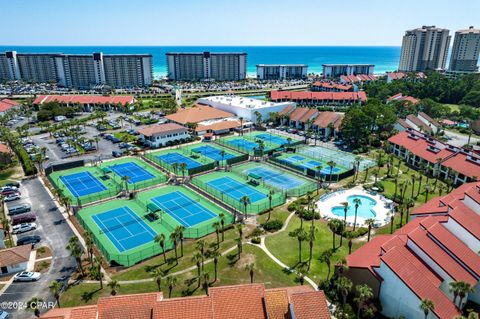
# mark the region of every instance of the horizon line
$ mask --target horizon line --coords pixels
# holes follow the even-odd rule
[[[120,45],[104,44],[100,45],[86,44],[77,44],[53,45],[45,44],[37,45],[15,44],[0,44],[0,47],[12,46],[27,47],[401,47],[401,45],[239,45],[176,45],[147,45],[143,44],[133,45]]]

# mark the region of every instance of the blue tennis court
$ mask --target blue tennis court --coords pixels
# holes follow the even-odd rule
[[[314,161],[308,161],[310,162],[302,163],[300,166],[302,167],[311,169],[316,171],[318,166],[322,166],[322,168],[320,172],[323,174],[327,174],[327,175],[331,173],[334,174],[338,173],[342,170],[340,168],[336,167],[334,167],[331,171],[331,168],[327,165],[325,163]]]
[[[106,234],[109,239],[115,246],[120,253],[128,250],[153,241],[157,233],[152,229],[136,215],[129,207],[125,206],[94,215],[92,218],[100,229],[102,233]]]
[[[186,169],[189,169],[201,166],[202,164],[199,163],[179,153],[174,152],[161,155],[155,156],[159,159],[167,163],[168,164],[179,163],[177,164],[185,163],[186,165]]]
[[[288,144],[288,140],[284,138],[274,135],[264,133],[254,136],[257,138],[259,138],[265,141],[281,145],[285,145]]]
[[[246,171],[249,173],[247,174],[254,174],[261,177],[266,183],[278,188],[283,189],[291,189],[299,186],[305,183],[302,180],[298,179],[293,176],[288,175],[280,171],[278,171],[265,167],[257,167]]]
[[[60,176],[60,179],[63,183],[74,196],[78,198],[84,196],[103,191],[107,189],[100,181],[89,172],[85,171],[68,175]]]
[[[178,191],[174,191],[151,199],[152,202],[171,216],[177,221],[187,228],[216,217],[218,216],[200,204],[200,202],[192,199],[183,193]]]
[[[208,185],[232,198],[239,201],[243,196],[249,196],[251,203],[253,203],[264,199],[268,196],[254,189],[254,188],[229,177],[223,177],[207,182]]]
[[[255,149],[256,147],[257,149],[259,145],[257,143],[243,139],[233,139],[228,141],[227,140],[227,144],[233,145],[233,146],[244,149],[249,151]]]
[[[305,158],[301,156],[295,155],[287,158],[283,158],[282,161],[293,164],[297,164],[295,163],[305,160]]]
[[[128,184],[132,184],[150,179],[154,178],[154,175],[149,172],[134,162],[129,162],[108,166],[112,171],[121,177],[127,176],[129,177]]]
[[[212,159],[216,161],[221,161],[236,157],[234,155],[227,152],[226,151],[222,159],[221,153],[221,150],[208,145],[204,145],[206,146],[203,146],[192,149],[193,152],[201,154]]]

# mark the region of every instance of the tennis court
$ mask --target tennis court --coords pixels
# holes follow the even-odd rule
[[[241,149],[246,149],[244,150],[250,151],[254,149],[257,149],[259,145],[257,143],[243,139],[232,139],[225,142],[228,144]]]
[[[271,143],[279,144],[280,145],[284,145],[288,144],[288,140],[279,136],[274,135],[270,134],[262,133],[255,136],[255,137]]]
[[[253,203],[265,199],[267,195],[254,189],[254,188],[229,177],[221,177],[207,182],[208,185],[234,199],[239,201],[243,196],[249,197],[252,204]]]
[[[295,176],[287,175],[284,172],[275,170],[268,167],[259,166],[254,168],[247,170],[248,174],[253,174],[262,178],[266,183],[271,185],[274,187],[282,189],[290,189],[298,187],[306,182],[294,177]]]
[[[127,206],[123,206],[118,208],[100,213],[93,216],[92,218],[100,229],[101,233],[105,234],[114,245],[120,253],[153,241],[157,233],[145,223]]]
[[[192,149],[192,152],[201,154],[212,159],[216,161],[220,161],[229,159],[235,157],[235,155],[225,152],[223,157],[222,158],[221,152],[222,150],[216,148],[208,145],[207,145],[195,148]]]
[[[322,165],[322,169],[319,171],[323,174],[331,174],[329,173],[335,174],[341,172],[342,170],[341,168],[337,167],[330,168],[329,166],[325,166],[325,164],[324,163],[312,160],[313,161],[310,161],[300,164],[301,167],[308,168],[317,171],[317,167]]]
[[[125,176],[129,177],[128,184],[132,184],[140,182],[154,178],[155,176],[134,162],[127,162],[125,163],[117,164],[108,166],[113,172],[123,178]]]
[[[199,224],[218,216],[209,210],[200,203],[200,200],[194,200],[183,193],[179,191],[174,191],[163,195],[152,198],[150,199],[153,203],[171,216],[178,222],[187,228]]]
[[[170,165],[175,163],[179,164],[184,163],[186,164],[186,169],[189,169],[201,166],[202,164],[187,157],[179,153],[175,152],[170,152],[172,153],[168,153],[156,156],[159,159]]]
[[[277,157],[276,161],[304,170],[305,169],[309,169],[317,172],[317,169],[320,165],[322,167],[320,171],[322,175],[327,175],[340,174],[348,170],[348,169],[342,166],[343,165],[338,165],[332,168],[324,161],[320,159],[316,159],[308,156],[308,155],[302,153],[302,156],[300,155],[284,154],[278,157]]]
[[[104,185],[95,177],[88,171],[84,171],[82,172],[60,176],[60,179],[63,183],[73,195],[77,198],[95,193],[102,192],[108,188]]]

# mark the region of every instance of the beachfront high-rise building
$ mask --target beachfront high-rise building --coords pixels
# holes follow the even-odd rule
[[[115,88],[145,87],[151,85],[153,79],[152,62],[152,55],[144,54],[116,55],[104,55],[103,53],[83,54],[37,53],[18,53],[13,50],[0,55],[0,81],[22,80],[27,82],[40,83],[56,83],[60,86],[71,88],[88,89],[100,85],[106,85]]]
[[[407,72],[424,71],[428,69],[437,70],[441,70],[445,69],[449,46],[450,41],[449,30],[435,27],[436,26],[421,26],[423,27],[405,31],[402,43],[401,53],[399,67],[399,71]]]
[[[372,75],[374,74],[374,64],[323,64],[323,78],[335,78],[339,77],[343,75],[355,75],[359,74]]]
[[[460,30],[456,31],[449,66],[449,71],[458,72],[475,72],[479,70],[477,65],[479,57],[480,49],[480,29],[476,29],[472,26],[468,29]]]
[[[257,72],[257,78],[260,80],[274,80],[297,79],[303,79],[307,78],[308,70],[308,66],[304,64],[259,64],[256,66]]]
[[[243,53],[227,52],[223,53],[203,52],[186,53],[180,52],[166,53],[168,73],[168,79],[176,81],[194,81],[205,80],[228,81],[235,81],[244,80],[246,77],[247,53]]]

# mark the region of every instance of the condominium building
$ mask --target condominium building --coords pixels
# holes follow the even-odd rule
[[[449,71],[466,72],[475,72],[479,70],[477,65],[479,57],[480,49],[480,29],[476,29],[472,26],[468,29],[462,30],[458,30],[455,35],[449,67]]]
[[[307,78],[308,70],[308,66],[304,64],[259,64],[256,66],[257,72],[257,78],[260,80],[274,80],[297,79],[303,79]]]
[[[99,85],[106,85],[116,88],[143,87],[151,85],[153,79],[152,62],[152,56],[145,54],[117,55],[104,55],[103,53],[83,54],[37,53],[19,53],[11,51],[0,55],[0,81],[22,80],[27,82],[44,83],[56,83],[62,87],[86,89]]]
[[[200,52],[188,53],[176,52],[166,54],[168,73],[168,79],[176,81],[194,81],[205,80],[228,81],[235,81],[244,80],[246,77],[247,53],[222,53]]]
[[[374,71],[374,64],[323,64],[323,78],[334,78],[339,77],[343,75],[356,75],[358,74],[373,75]]]
[[[409,72],[424,71],[428,69],[437,70],[441,70],[445,69],[449,46],[450,41],[449,30],[438,28],[434,26],[421,26],[423,27],[411,30],[407,30],[403,38],[401,52],[399,67],[399,71]]]

